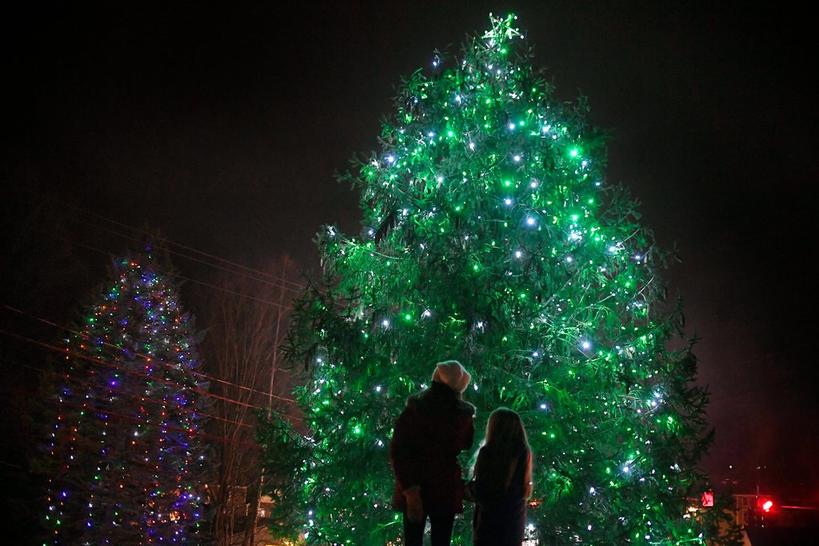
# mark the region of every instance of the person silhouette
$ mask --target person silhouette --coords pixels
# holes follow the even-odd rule
[[[463,400],[463,393],[472,377],[457,360],[449,360],[435,364],[431,385],[422,391],[410,396],[396,423],[390,445],[390,461],[396,479],[392,506],[403,513],[404,545],[409,546],[421,546],[426,520],[430,521],[432,546],[449,546],[451,539],[455,515],[463,512],[464,483],[457,457],[461,451],[470,449],[473,443],[475,406]]]
[[[492,412],[488,421],[485,438],[479,451],[471,480],[467,485],[467,496],[476,502],[473,524],[473,546],[520,546],[524,538],[527,509],[526,503],[532,493],[532,454],[524,427],[519,415],[510,409],[501,407]]]

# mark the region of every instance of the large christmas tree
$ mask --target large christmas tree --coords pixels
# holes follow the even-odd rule
[[[304,532],[309,543],[363,545],[393,543],[400,534],[400,518],[388,506],[393,481],[386,453],[393,425],[408,395],[428,385],[435,361],[459,359],[474,376],[465,398],[478,406],[478,436],[490,411],[503,404],[521,413],[535,455],[534,498],[529,514],[530,530],[549,544],[677,544],[701,541],[701,525],[685,513],[699,476],[694,467],[709,437],[703,418],[704,393],[692,385],[696,364],[689,345],[677,337],[681,319],[676,305],[664,305],[664,286],[657,274],[665,262],[626,191],[606,184],[604,140],[585,123],[583,104],[559,104],[538,70],[533,68],[531,52],[510,16],[492,19],[488,32],[467,39],[459,58],[436,53],[429,68],[417,71],[401,85],[392,116],[384,123],[379,148],[348,177],[360,191],[364,230],[359,237],[348,237],[331,226],[318,235],[324,278],[297,303],[289,346],[290,356],[307,362],[311,378],[298,397],[307,417],[309,456],[301,467]],[[468,543],[468,516],[454,535]]]
[[[58,413],[48,448],[53,473],[49,483],[46,525],[50,532],[48,544],[201,544],[203,536],[201,487],[206,469],[202,409],[207,386],[195,372],[199,364],[193,320],[179,304],[177,290],[168,276],[162,273],[149,255],[115,260],[111,279],[101,287],[78,330],[66,340],[65,362],[61,371],[62,383],[56,401]]]

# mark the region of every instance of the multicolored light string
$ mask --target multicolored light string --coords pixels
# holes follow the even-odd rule
[[[79,333],[66,340],[64,382],[58,397],[60,408],[49,446],[55,469],[50,485],[46,523],[51,531],[50,544],[106,544],[199,543],[202,530],[202,499],[199,493],[206,477],[205,452],[202,437],[204,398],[197,392],[208,389],[193,372],[199,366],[192,320],[179,306],[175,288],[147,256],[138,258],[116,260],[113,271],[117,280],[106,287],[92,306]],[[114,363],[109,367],[95,366],[98,361]],[[110,419],[115,414],[124,415],[130,419]]]

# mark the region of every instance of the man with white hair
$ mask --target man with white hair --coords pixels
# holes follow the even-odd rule
[[[475,407],[461,398],[472,377],[458,361],[450,360],[436,364],[430,387],[410,397],[396,424],[390,447],[390,459],[396,479],[393,507],[404,515],[404,545],[409,546],[422,546],[426,518],[430,520],[432,546],[450,546],[455,513],[463,513],[464,482],[457,458],[459,451],[470,449],[473,443]]]

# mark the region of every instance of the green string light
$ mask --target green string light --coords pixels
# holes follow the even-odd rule
[[[381,149],[343,178],[359,190],[364,228],[360,238],[346,236],[329,226],[317,238],[324,268],[321,291],[309,292],[297,304],[288,344],[295,361],[316,362],[297,400],[313,417],[298,478],[304,534],[310,543],[386,544],[396,542],[401,529],[389,507],[392,480],[385,443],[408,395],[427,386],[434,362],[450,358],[461,360],[472,374],[474,386],[465,396],[478,407],[478,435],[491,409],[504,404],[521,413],[535,454],[534,499],[528,519],[545,536],[581,538],[582,543],[672,543],[700,532],[704,522],[682,518],[689,503],[685,495],[698,478],[697,470],[682,464],[701,455],[697,440],[705,436],[701,391],[691,387],[694,371],[692,354],[667,350],[678,311],[663,306],[662,260],[649,231],[638,224],[636,204],[624,190],[604,184],[605,149],[599,132],[584,122],[584,109],[555,100],[510,16],[492,19],[488,31],[467,39],[460,58],[437,55],[430,71],[417,70],[399,89],[394,112],[381,129]],[[469,516],[456,522],[458,541],[469,544]]]

